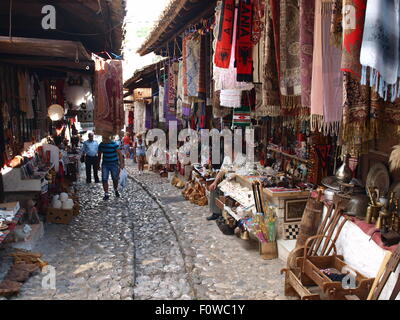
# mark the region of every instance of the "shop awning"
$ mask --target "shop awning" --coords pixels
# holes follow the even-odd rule
[[[74,69],[89,71],[93,67],[93,62],[90,55],[81,42],[62,40],[39,39],[33,38],[22,38],[18,37],[10,39],[9,37],[0,36],[0,61],[10,63],[34,66],[41,66],[64,67]]]
[[[2,0],[0,3],[0,35],[9,35],[10,31],[12,36],[17,37],[79,41],[89,50],[95,53],[99,53],[103,51],[110,51],[118,55],[121,54],[121,49],[124,37],[123,22],[125,15],[125,0],[119,0],[24,0],[16,0],[10,1]],[[50,5],[54,6],[56,13],[56,29],[43,29],[42,24],[43,17],[42,10],[45,5]]]

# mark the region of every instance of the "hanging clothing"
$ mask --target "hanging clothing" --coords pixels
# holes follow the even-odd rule
[[[258,44],[264,38],[263,36],[263,32],[265,28],[265,9],[266,1],[270,1],[268,0],[253,0],[252,21],[251,40],[254,46]]]
[[[312,71],[313,52],[314,30],[315,1],[303,0],[299,0],[300,14],[300,54],[301,76],[301,104],[303,108],[311,108],[311,93]]]
[[[168,73],[169,85],[168,100],[168,104],[170,109],[175,110],[175,101],[177,94],[177,80],[178,64],[177,62],[173,62],[168,65]]]
[[[282,107],[287,108],[301,107],[301,80],[300,57],[299,49],[300,47],[300,19],[300,13],[298,4],[298,0],[282,0],[280,3],[280,34],[279,38],[280,42],[280,81],[281,103]]]
[[[365,24],[361,49],[360,60],[362,67],[362,74],[361,83],[366,85],[368,80],[371,87],[375,87],[381,97],[387,100],[389,90],[392,102],[398,97],[400,97],[399,83],[400,71],[400,0],[368,0],[366,10]],[[369,71],[370,78],[367,80],[367,71]]]
[[[145,126],[146,116],[146,106],[144,102],[142,101],[135,101],[134,104],[134,131],[136,134],[140,134],[145,132],[146,130]]]
[[[254,45],[252,52],[253,58],[252,57],[253,63],[253,82],[256,83],[262,83],[264,66],[264,58],[265,44],[265,40],[264,31],[261,32],[261,37],[258,43]]]
[[[347,5],[343,6],[345,0],[332,0],[332,5],[331,3],[332,9],[331,23],[330,34],[331,44],[338,48],[342,49],[343,35],[343,20],[343,9],[347,7],[345,6]],[[345,9],[347,11],[348,9],[349,8]],[[350,18],[353,19],[353,17]]]
[[[170,84],[169,79],[166,79],[165,83],[164,92],[164,116],[167,123],[168,125],[170,121],[176,121],[175,110],[173,110],[171,111],[168,104],[169,98],[169,90]]]
[[[182,73],[182,77],[183,77],[182,81],[183,91],[183,96],[188,96],[188,88],[187,69],[187,56],[188,58],[187,51],[187,41],[189,40],[190,36],[184,36],[182,40],[182,58],[183,63],[182,68],[183,68]]]
[[[34,115],[33,102],[35,99],[34,81],[34,77],[33,76],[26,73],[26,82],[27,82],[26,86],[27,90],[27,94],[26,98],[27,106],[26,119],[34,119],[35,116]]]
[[[343,29],[343,45],[341,70],[347,72],[351,72],[356,78],[360,79],[361,73],[360,54],[363,36],[367,0],[344,0],[344,4]]]
[[[236,126],[241,126],[245,127],[250,125],[251,123],[251,110],[250,106],[246,105],[247,106],[241,106],[241,107],[234,110],[233,117],[233,125]]]
[[[178,66],[177,86],[176,97],[177,95],[176,110],[176,115],[178,119],[181,119],[182,118],[182,114],[183,96],[183,61],[179,61]]]
[[[241,106],[241,98],[242,90],[238,89],[225,89],[220,91],[220,105],[226,107],[236,108],[240,108]]]
[[[366,5],[367,0],[344,0],[343,25],[343,35],[342,58],[341,69],[344,73],[344,81],[343,85],[344,101],[342,127],[342,154],[350,154],[356,157],[369,151],[368,143],[373,137],[373,130],[372,130],[369,116],[370,112],[371,91],[369,87],[360,84],[361,70],[360,59],[359,61],[364,26]]]
[[[354,73],[344,72],[344,99],[343,116],[342,143],[345,147],[343,149],[342,154],[349,153],[354,156],[358,156],[369,151],[365,144],[373,137],[370,125],[371,93],[371,89],[367,86],[361,85],[356,77]]]
[[[28,92],[26,76],[27,76],[26,72],[20,71],[17,72],[18,84],[19,106],[19,110],[23,112],[28,112],[28,103],[27,98]]]
[[[331,134],[338,134],[339,130],[339,126],[342,119],[343,91],[343,76],[340,69],[341,61],[341,50],[332,45],[330,39],[330,34],[332,11],[332,3],[326,1],[316,0],[315,21],[314,42],[313,73],[311,99],[311,127],[313,131],[318,130],[326,135]]]
[[[200,77],[200,65],[201,43],[201,37],[196,35],[192,35],[186,42],[186,54],[185,58],[186,62],[187,94],[190,97],[198,97],[198,93]]]
[[[235,57],[237,72],[237,81],[244,82],[253,82],[253,71],[252,50],[253,46],[252,39],[252,14],[253,6],[251,1],[245,0],[239,0],[239,10],[237,27],[236,44]]]
[[[237,70],[235,66],[235,55],[234,55],[236,48],[235,43],[236,39],[237,27],[237,23],[234,23],[234,29],[232,51],[231,57],[230,64],[228,69],[223,69],[215,67],[215,76],[219,77],[219,81],[216,82],[215,90],[220,91],[220,105],[227,107],[237,108],[241,106],[240,101],[241,91],[246,90],[250,90],[254,87],[254,83],[240,82],[237,81]],[[238,9],[235,9],[235,21],[237,21]],[[217,88],[217,82],[221,86]]]
[[[95,96],[94,123],[97,132],[112,133],[116,134],[123,128],[124,122],[123,97],[122,63],[120,60],[105,60],[93,54],[93,59],[95,62]]]
[[[153,114],[152,105],[150,104],[146,104],[145,109],[145,129],[152,129],[152,124]]]
[[[160,85],[159,88],[159,122],[163,122],[167,121],[165,120],[164,105],[164,97],[165,93],[164,86]]]
[[[218,23],[217,36],[217,41],[215,50],[214,61],[215,65],[220,68],[228,68],[231,58],[233,39],[233,32],[235,4],[235,0],[222,0],[222,6],[220,12],[220,19]]]
[[[265,63],[263,73],[263,85],[262,90],[263,108],[257,110],[260,116],[267,116],[276,117],[280,115],[280,108],[281,110],[280,101],[279,74],[278,69],[278,55],[276,51],[280,51],[276,46],[275,37],[278,37],[278,32],[275,28],[273,20],[278,18],[276,11],[273,11],[273,5],[275,0],[267,1],[265,9],[266,11],[265,15],[266,19],[265,32],[265,49],[264,59]]]

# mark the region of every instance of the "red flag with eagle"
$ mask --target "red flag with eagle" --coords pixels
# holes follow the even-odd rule
[[[233,32],[234,22],[235,0],[223,0],[219,27],[218,36],[214,58],[214,62],[217,67],[224,68],[229,68],[230,61],[231,57],[232,46]]]
[[[237,81],[242,82],[253,82],[253,66],[252,51],[253,47],[252,36],[252,25],[253,5],[251,0],[239,0],[239,7],[238,26],[236,44],[236,51],[235,55],[237,72]]]

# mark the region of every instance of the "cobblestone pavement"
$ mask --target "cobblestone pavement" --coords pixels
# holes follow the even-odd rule
[[[135,294],[135,299],[190,299],[193,295],[185,278],[184,263],[176,239],[164,214],[155,201],[134,181],[130,180],[120,199],[113,197],[107,202],[102,201],[103,193],[101,184],[86,185],[82,181],[78,188],[82,207],[80,216],[75,218],[70,225],[45,224],[45,236],[39,241],[33,251],[43,253],[43,259],[56,268],[56,290],[43,290],[42,286],[43,274],[37,274],[25,283],[16,299],[132,299]],[[11,263],[11,258],[6,255],[13,250],[7,248],[0,251],[0,280],[4,277]],[[135,277],[138,283],[135,287]]]
[[[285,299],[283,292],[284,277],[278,273],[284,264],[281,260],[265,261],[260,258],[257,246],[232,236],[223,235],[214,222],[206,222],[205,217],[209,215],[208,207],[199,207],[184,200],[179,190],[172,186],[167,179],[148,172],[138,175],[135,167],[129,165],[128,170],[131,178],[120,199],[113,197],[107,202],[102,201],[103,192],[101,184],[86,185],[82,179],[78,187],[82,206],[80,215],[74,218],[70,225],[45,224],[45,236],[39,241],[33,251],[43,253],[43,259],[56,268],[56,290],[42,290],[43,275],[39,273],[28,280],[14,299],[212,299]],[[4,277],[12,259],[6,255],[12,250],[3,247],[0,251],[0,280]]]
[[[154,197],[164,210],[179,239],[179,244],[182,249],[189,282],[194,290],[194,299],[252,299],[274,300],[287,299],[283,294],[284,276],[279,274],[284,265],[279,259],[269,261],[261,259],[258,252],[258,246],[255,242],[241,240],[235,236],[227,236],[222,234],[214,221],[209,222],[205,219],[209,214],[208,207],[199,207],[185,200],[181,195],[180,191],[171,185],[166,178],[162,178],[154,173],[146,172],[141,175],[137,175],[136,168],[131,166],[128,170],[131,176],[136,180]]]

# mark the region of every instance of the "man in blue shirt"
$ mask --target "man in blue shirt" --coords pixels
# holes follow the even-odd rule
[[[120,170],[124,168],[125,164],[124,162],[124,158],[117,142],[110,140],[108,136],[103,136],[103,140],[99,146],[99,164],[102,157],[103,161],[102,162],[102,178],[103,188],[105,193],[104,200],[109,200],[108,181],[110,173],[112,178],[116,197],[119,199],[120,195],[117,189],[118,189],[119,176]]]
[[[93,166],[93,168],[95,183],[99,183],[98,170],[98,148],[99,146],[96,140],[95,142],[93,133],[89,133],[88,135],[89,139],[83,143],[83,155],[85,155],[86,178],[86,183],[91,183],[91,170]]]

